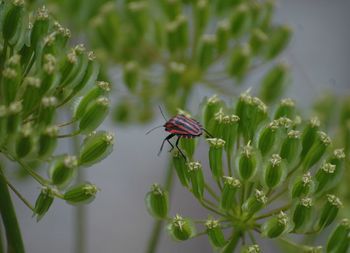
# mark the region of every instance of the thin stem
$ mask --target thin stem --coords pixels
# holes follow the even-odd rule
[[[75,132],[67,134],[59,135],[58,134],[57,138],[68,138],[76,136],[79,134],[79,131],[77,131]]]
[[[23,253],[25,252],[21,234],[14,207],[11,199],[7,184],[6,179],[2,171],[2,168],[0,168],[0,211],[6,233],[7,245],[7,252],[12,253]]]
[[[231,152],[227,152],[226,154],[228,155],[226,156],[227,158],[228,174],[230,177],[231,177],[233,173],[232,170],[231,159],[232,161],[231,156]]]
[[[235,251],[235,249],[237,246],[239,239],[240,238],[242,234],[241,235],[241,231],[237,230],[236,232],[235,230],[232,236],[232,237],[229,242],[225,247],[222,252],[223,253],[231,253]]]
[[[213,189],[206,183],[204,184],[205,188],[208,192],[215,200],[220,201],[219,197],[217,195]]]
[[[226,217],[224,216],[227,216],[223,213],[222,213],[219,211],[211,207],[206,203],[202,200],[199,200],[199,201],[203,207],[209,210],[214,213],[218,214],[218,215]]]
[[[256,241],[254,235],[251,230],[248,230],[248,234],[252,243],[255,244],[256,244]]]
[[[26,200],[24,196],[20,194],[18,190],[8,181],[6,180],[7,185],[11,188],[11,189],[24,204],[30,209],[34,212],[34,208],[33,207],[29,202],[30,201]]]
[[[280,212],[280,211],[284,211],[288,209],[288,207],[289,209],[291,205],[290,203],[286,205],[279,208],[277,208],[265,214],[263,214],[259,216],[258,216],[254,219],[257,220],[272,216],[273,215]]]
[[[18,158],[10,154],[5,150],[0,150],[9,160],[16,162],[31,176],[40,184],[44,186],[46,186],[50,184],[50,182],[38,174],[25,164]]]
[[[281,192],[280,192],[268,199],[267,204],[270,204],[271,203],[287,192],[288,188],[283,189]]]
[[[281,237],[278,239],[290,245],[291,246],[292,246],[301,250],[303,251],[301,252],[305,252],[313,249],[313,247],[312,246],[304,245],[297,243],[296,243],[292,241],[287,238],[283,237]]]
[[[72,124],[76,122],[76,119],[71,119],[70,121],[62,123],[57,125],[57,127],[64,127]]]
[[[161,233],[161,229],[163,225],[163,221],[162,220],[158,220],[154,222],[152,230],[150,234],[151,235],[148,241],[148,244],[145,252],[148,253],[154,253],[156,252]],[[174,173],[173,167],[171,158],[170,160],[169,158],[168,167],[166,171],[165,182],[164,186],[170,196],[171,191],[173,183]]]

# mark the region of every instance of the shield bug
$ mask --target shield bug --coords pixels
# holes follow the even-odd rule
[[[169,152],[173,150],[175,146],[185,160],[186,160],[186,157],[178,145],[181,138],[193,138],[201,136],[205,132],[208,136],[212,137],[212,135],[197,121],[183,114],[179,114],[167,120],[163,113],[161,108],[159,107],[161,113],[166,122],[164,125],[155,127],[148,131],[146,134],[148,134],[152,131],[160,127],[164,127],[166,131],[170,133],[163,141],[159,150],[158,157],[162,151],[165,141],[166,141],[170,144],[171,148]],[[176,136],[178,137],[174,146],[169,140]]]

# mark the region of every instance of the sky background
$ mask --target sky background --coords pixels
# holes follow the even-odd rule
[[[116,133],[116,140],[115,151],[99,165],[86,169],[88,179],[100,187],[101,191],[94,202],[87,206],[88,217],[87,222],[88,249],[87,253],[110,253],[115,252],[136,253],[143,252],[151,227],[153,220],[146,211],[144,203],[144,196],[153,182],[161,182],[165,172],[167,156],[165,151],[160,158],[156,156],[160,144],[165,135],[161,130],[146,136],[144,133],[153,126],[164,121],[159,117],[156,122],[146,126],[122,128],[115,130],[115,126],[107,121],[103,128]],[[294,35],[290,46],[281,57],[291,65],[293,81],[287,95],[297,101],[299,105],[306,106],[326,89],[331,89],[341,94],[345,91],[350,92],[350,77],[349,73],[350,59],[349,54],[350,36],[349,21],[350,0],[279,0],[276,14],[276,22],[285,23],[293,27]],[[15,203],[27,250],[30,253],[48,252],[53,253],[68,253],[73,252],[75,235],[74,226],[74,214],[76,209],[59,200],[55,201],[49,213],[38,223],[32,217],[32,213],[14,196]],[[174,195],[171,213],[198,218],[206,218],[207,214],[187,192],[176,181]],[[212,252],[206,237],[204,237],[181,243],[174,242],[164,235],[158,252],[164,253],[187,252],[196,252],[207,253]],[[39,189],[33,179],[16,184],[20,191],[34,203]],[[205,90],[199,90],[193,99],[195,105],[203,96],[208,94]],[[198,152],[206,153],[205,147],[200,147]],[[272,251],[266,242],[263,249]]]

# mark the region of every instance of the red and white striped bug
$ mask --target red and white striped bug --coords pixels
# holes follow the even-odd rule
[[[178,146],[180,138],[193,138],[201,136],[205,132],[208,136],[212,137],[212,135],[197,121],[182,114],[179,114],[167,120],[164,115],[160,107],[159,108],[161,113],[166,122],[164,125],[156,127],[150,130],[145,134],[147,134],[156,129],[160,127],[164,127],[166,131],[170,133],[163,141],[159,150],[158,157],[162,151],[165,141],[166,141],[170,144],[171,148],[169,152],[174,149],[174,145],[169,140],[175,136],[178,137],[176,141],[175,146],[186,161],[186,157],[180,148]]]

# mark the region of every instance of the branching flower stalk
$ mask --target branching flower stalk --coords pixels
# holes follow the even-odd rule
[[[330,235],[327,244],[314,246],[294,243],[290,235],[297,234],[308,236],[319,233],[333,223],[337,223],[337,216],[342,205],[335,189],[345,169],[345,155],[343,149],[332,145],[330,137],[321,130],[319,122],[316,118],[304,120],[298,115],[292,100],[282,100],[275,110],[269,110],[262,101],[246,92],[241,95],[231,106],[216,97],[209,98],[203,109],[203,116],[206,129],[215,137],[207,139],[209,147],[207,161],[198,161],[189,154],[189,150],[186,146],[182,147],[190,159],[189,163],[179,155],[178,151],[174,151],[174,167],[180,182],[208,212],[208,219],[193,219],[177,214],[173,217],[169,216],[168,192],[156,183],[147,195],[147,208],[155,218],[167,221],[169,234],[176,240],[182,241],[206,234],[214,250],[224,253],[235,252],[240,247],[242,252],[260,252],[260,248],[256,243],[256,236],[287,242],[298,250],[305,252],[320,252],[324,247],[329,252],[346,252],[349,246],[349,221],[345,218]],[[228,234],[224,230],[230,230]]]
[[[29,207],[38,221],[45,215],[56,198],[62,199],[71,204],[82,204],[91,202],[94,198],[99,189],[93,184],[87,182],[77,185],[72,184],[77,171],[85,167],[89,167],[106,157],[112,150],[114,136],[106,131],[95,131],[103,121],[109,110],[109,103],[108,94],[110,90],[109,82],[97,81],[99,70],[99,65],[96,61],[93,52],[88,52],[81,43],[69,49],[68,43],[70,35],[70,31],[62,26],[50,15],[44,6],[31,14],[27,10],[23,0],[0,1],[0,2],[0,153],[6,161],[5,168],[1,170],[0,190],[1,206],[0,212],[6,232],[7,246],[8,252],[24,253],[24,248],[15,214],[8,192],[9,188]],[[19,167],[42,187],[41,191],[34,205],[30,204],[7,178],[10,163]],[[56,148],[60,142],[79,135],[83,140],[76,154],[58,154]],[[59,115],[63,113],[65,107],[72,106],[73,99],[77,101],[68,122],[60,122]],[[36,167],[42,167],[48,170],[49,178],[43,177]],[[69,132],[68,126],[74,124],[78,125],[75,131]]]

